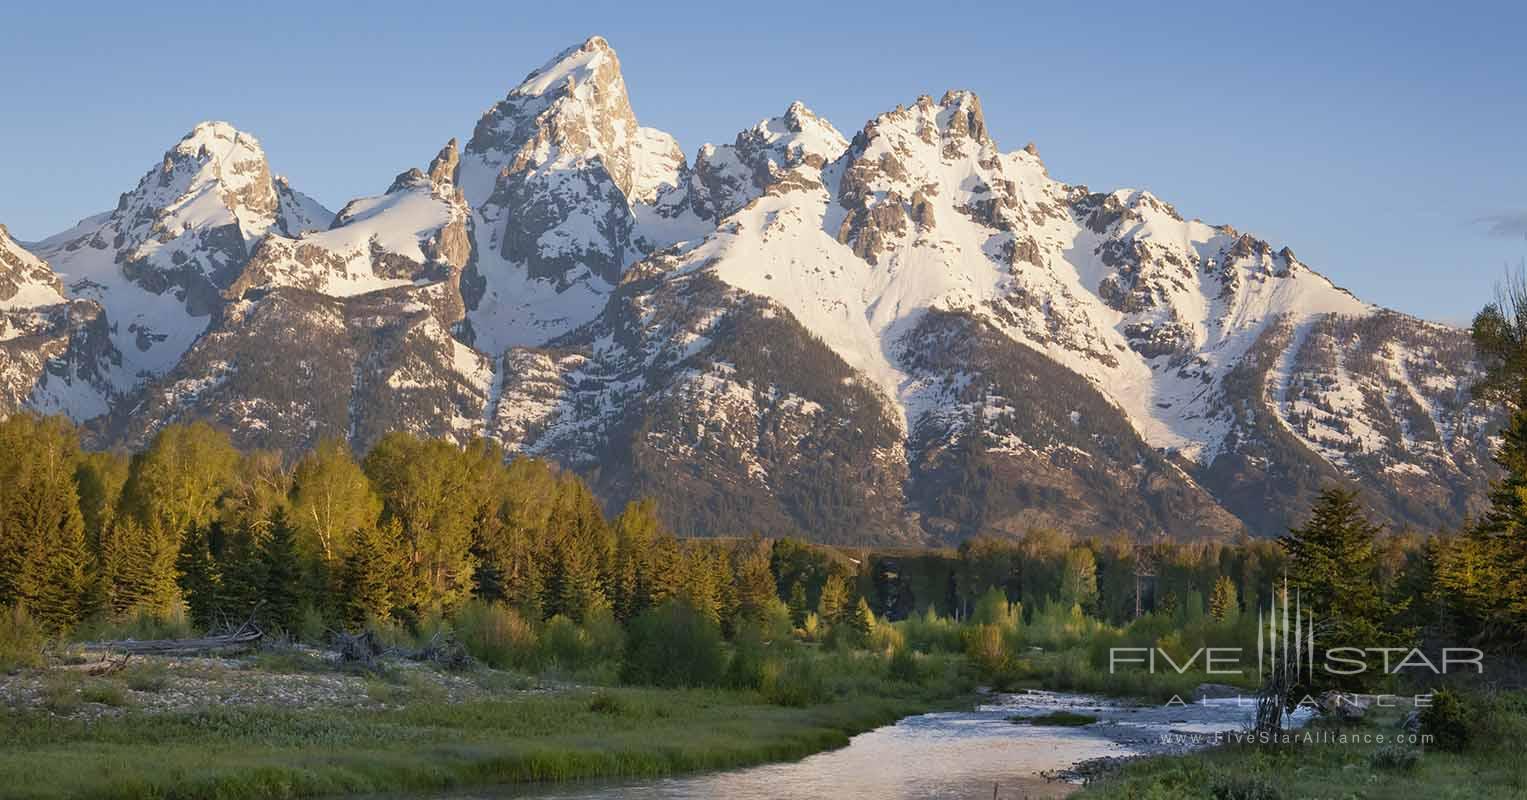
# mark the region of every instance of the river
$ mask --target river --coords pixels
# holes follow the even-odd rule
[[[1251,700],[1222,699],[1184,705],[1143,705],[1082,695],[1046,692],[1000,695],[972,710],[922,714],[855,736],[847,747],[813,755],[798,761],[695,775],[628,781],[586,781],[429,795],[430,800],[587,800],[613,798],[636,800],[773,800],[817,798],[874,798],[878,800],[922,800],[936,798],[969,798],[973,800],[1063,797],[1077,790],[1079,785],[1052,776],[1083,761],[1107,757],[1127,757],[1185,750],[1195,746],[1189,739],[1247,728],[1255,711]],[[1097,716],[1098,722],[1080,727],[1058,727],[1013,723],[1009,718],[1036,716],[1059,710]]]

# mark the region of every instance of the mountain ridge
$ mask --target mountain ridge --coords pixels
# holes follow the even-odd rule
[[[848,138],[800,102],[687,159],[671,136],[638,124],[613,47],[597,36],[559,53],[485,111],[463,147],[453,138],[423,167],[401,171],[384,192],[331,213],[273,174],[257,139],[222,122],[198,125],[110,211],[35,245],[61,290],[47,323],[30,310],[36,345],[6,345],[0,411],[31,406],[88,420],[97,444],[141,445],[168,421],[213,418],[247,445],[301,449],[330,434],[363,448],[388,429],[500,441],[511,452],[550,457],[585,473],[612,506],[639,494],[658,495],[680,532],[712,535],[755,527],[837,541],[945,541],[980,531],[1015,533],[1036,525],[1148,535],[1276,534],[1324,481],[1357,485],[1379,517],[1397,526],[1453,526],[1483,507],[1495,418],[1467,398],[1476,369],[1466,332],[1366,304],[1280,248],[1230,227],[1189,220],[1145,189],[1100,193],[1052,179],[1035,146],[1001,152],[975,94],[957,89],[879,114]],[[48,372],[71,374],[67,397],[43,385]],[[82,302],[72,327],[57,309]]]

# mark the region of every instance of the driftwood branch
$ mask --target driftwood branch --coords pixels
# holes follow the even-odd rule
[[[131,658],[132,653],[123,653],[120,658],[113,660],[108,652],[101,661],[88,667],[85,671],[89,675],[97,677],[111,675],[124,669]]]
[[[248,649],[263,639],[264,633],[251,621],[247,621],[230,633],[193,639],[137,640],[107,641],[86,643],[83,648],[89,651],[102,651],[144,655],[190,655],[202,653]]]

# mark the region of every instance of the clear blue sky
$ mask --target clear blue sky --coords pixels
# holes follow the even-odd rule
[[[703,142],[731,141],[738,130],[801,99],[850,135],[875,113],[951,87],[971,88],[982,96],[990,130],[1006,150],[1035,140],[1054,177],[1099,188],[1148,187],[1189,215],[1229,223],[1285,246],[1365,299],[1438,320],[1466,321],[1507,267],[1527,256],[1527,15],[1522,3],[1485,4],[1461,10],[1436,2],[1333,9],[1295,3],[1118,4],[1094,3],[986,4],[925,0],[915,3],[473,3],[23,3],[8,8],[0,38],[0,219],[21,239],[40,238],[114,204],[177,138],[202,119],[226,119],[261,138],[275,170],[334,209],[353,196],[381,192],[398,171],[424,162],[451,136],[467,137],[480,113],[555,52],[599,32],[618,49],[639,120],[675,134],[689,156]]]

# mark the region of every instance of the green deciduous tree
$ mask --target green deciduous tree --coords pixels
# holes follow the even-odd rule
[[[1058,598],[1063,606],[1078,605],[1087,611],[1095,613],[1098,599],[1098,590],[1096,560],[1091,550],[1085,547],[1073,547],[1065,555],[1061,571],[1061,580]]]
[[[352,542],[359,532],[374,527],[381,513],[382,504],[369,479],[354,458],[348,445],[341,439],[326,439],[299,462],[293,474],[291,498],[291,521],[297,531],[299,549],[305,556],[333,566],[338,564],[350,555]]]
[[[461,451],[450,442],[421,440],[408,434],[390,433],[382,438],[364,460],[364,469],[383,499],[383,521],[396,520],[402,532],[404,560],[413,580],[413,596],[398,598],[400,604],[418,611],[455,607],[468,598],[474,585],[475,558],[472,553],[472,505],[462,500],[470,494],[469,477]]]
[[[122,502],[125,510],[145,528],[157,528],[172,537],[178,552],[179,537],[192,526],[209,524],[217,517],[219,500],[234,482],[242,458],[225,434],[203,422],[167,426],[156,436],[148,448],[133,459],[130,475],[123,489]]]

